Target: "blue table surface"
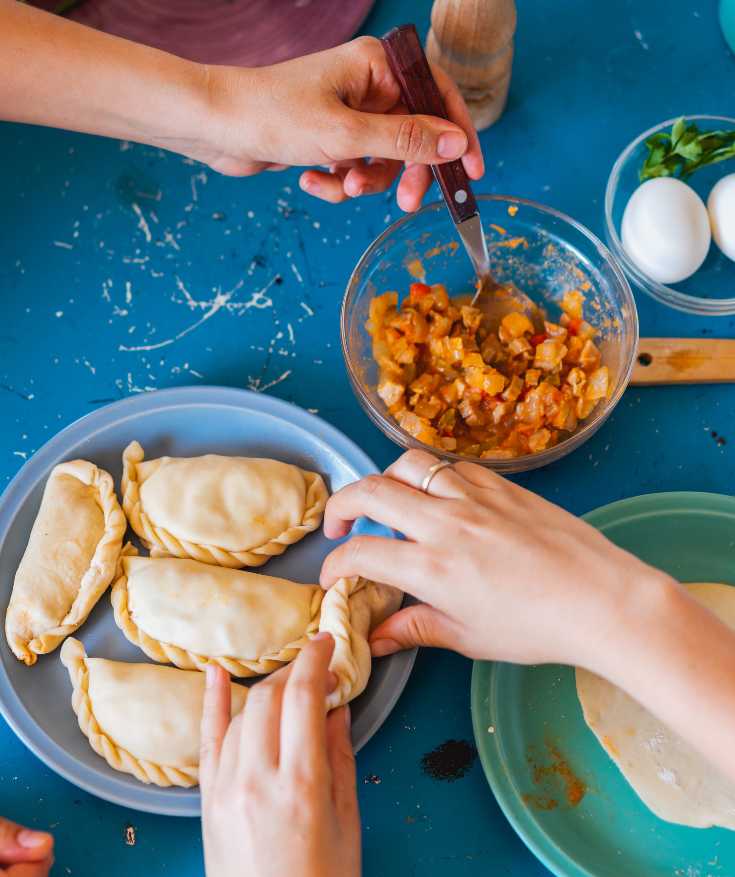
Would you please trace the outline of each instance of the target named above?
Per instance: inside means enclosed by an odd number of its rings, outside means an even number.
[[[274,394],[316,412],[351,436],[383,467],[399,453],[369,422],[351,394],[339,351],[338,310],[346,279],[363,249],[399,214],[391,193],[333,207],[315,202],[298,189],[296,171],[235,181],[160,150],[70,133],[6,124],[0,126],[0,302],[0,488],[58,429],[109,401],[158,388],[202,383],[247,387]],[[648,125],[684,113],[727,113],[731,108],[735,65],[718,28],[714,0],[633,0],[540,2],[520,0],[516,55],[509,106],[500,122],[481,136],[489,169],[478,190],[526,196],[562,209],[602,235],[602,197],[610,166],[621,148]],[[448,739],[472,739],[469,705],[470,662],[447,653],[421,653],[408,687],[386,725],[358,757],[366,875],[536,876],[547,873],[514,834],[491,795],[478,762],[455,783],[431,779],[421,770],[421,756]],[[578,514],[621,497],[662,490],[730,491],[735,461],[735,387],[629,389],[610,421],[582,450],[545,470],[522,477],[521,482]],[[0,721],[0,813],[56,834],[58,875],[202,874],[198,823],[125,811],[83,793],[44,767]],[[733,320],[688,317],[638,295],[642,334],[667,336],[733,336]],[[407,19],[427,29],[430,2],[379,0],[364,29],[376,35]],[[136,845],[123,841],[128,824],[136,828]],[[731,442],[718,445],[713,430]]]

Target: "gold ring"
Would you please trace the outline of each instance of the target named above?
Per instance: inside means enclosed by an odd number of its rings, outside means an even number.
[[[431,482],[436,474],[443,469],[452,466],[451,462],[445,460],[441,460],[432,465],[428,470],[422,481],[420,489],[424,492],[428,494]]]

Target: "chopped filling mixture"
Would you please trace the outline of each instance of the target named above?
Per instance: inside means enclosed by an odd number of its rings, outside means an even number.
[[[566,292],[561,303],[562,315],[557,324],[538,316],[512,311],[492,326],[482,312],[459,299],[451,301],[443,284],[412,283],[409,296],[399,305],[397,292],[388,292],[371,300],[368,329],[373,341],[373,355],[379,367],[378,392],[397,424],[424,444],[460,454],[484,458],[510,458],[542,451],[566,439],[611,391],[609,372],[596,345],[597,330],[583,318],[584,295],[578,289]]]

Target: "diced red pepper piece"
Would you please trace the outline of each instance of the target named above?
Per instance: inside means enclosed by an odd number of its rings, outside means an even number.
[[[422,298],[431,292],[431,287],[426,284],[417,282],[410,285],[410,298],[412,302],[415,302]]]
[[[531,336],[531,338],[529,339],[532,346],[536,347],[542,343],[547,340],[547,333],[539,333]]]
[[[568,334],[571,335],[576,336],[578,333],[582,323],[582,319],[578,318],[572,318],[569,323],[567,327]]]

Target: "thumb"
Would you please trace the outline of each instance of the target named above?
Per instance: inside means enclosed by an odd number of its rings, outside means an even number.
[[[434,646],[460,651],[460,644],[461,633],[457,624],[442,612],[428,605],[421,604],[403,609],[392,615],[376,628],[370,639],[372,653],[375,658],[418,646]]]
[[[460,158],[468,149],[468,139],[466,133],[458,126],[449,121],[432,116],[395,114],[376,114],[351,111],[353,126],[349,128],[355,134],[349,158],[367,156],[426,164],[438,164]]]
[[[50,834],[27,829],[0,816],[0,865],[10,865],[18,863],[38,862],[45,859],[50,855],[53,848],[53,838]]]

